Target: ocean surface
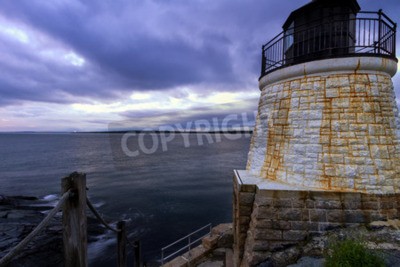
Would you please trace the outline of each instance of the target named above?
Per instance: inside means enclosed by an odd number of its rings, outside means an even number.
[[[142,251],[145,262],[160,259],[160,248],[209,223],[214,225],[232,221],[232,185],[233,169],[245,169],[251,134],[144,134],[68,133],[64,134],[23,134],[0,134],[0,194],[9,195],[29,195],[56,201],[60,193],[60,179],[75,171],[87,173],[88,196],[102,214],[110,221],[115,222],[121,219],[128,220],[127,231],[131,240],[140,239],[142,244]],[[89,254],[90,266],[109,266],[115,264],[115,235],[108,233],[89,246]]]

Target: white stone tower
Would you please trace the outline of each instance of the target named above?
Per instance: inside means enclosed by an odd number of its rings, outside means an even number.
[[[252,266],[263,258],[261,253],[277,249],[283,244],[301,241],[310,234],[323,231],[331,226],[398,218],[400,214],[400,124],[391,77],[397,72],[396,43],[396,24],[382,12],[361,12],[356,0],[343,0],[338,1],[316,0],[291,13],[283,27],[283,32],[263,46],[261,76],[259,82],[261,93],[256,124],[249,153],[246,171],[235,171],[234,227],[235,231],[235,259],[238,266]],[[374,203],[392,202],[389,208],[380,204],[372,208],[362,203]],[[284,222],[289,224],[280,228],[269,227],[267,222],[277,225]],[[312,212],[325,213],[320,217],[310,217]],[[307,219],[297,214],[309,213]],[[332,210],[341,215],[335,216],[329,214]],[[301,229],[294,227],[303,222]],[[380,216],[374,216],[378,208]],[[281,206],[283,200],[288,201]]]

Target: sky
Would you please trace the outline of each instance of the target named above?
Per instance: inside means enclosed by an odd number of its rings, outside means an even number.
[[[17,131],[103,131],[112,128],[120,122],[127,122],[133,128],[150,127],[235,113],[252,112],[256,110],[259,96],[258,79],[260,74],[261,46],[282,31],[283,24],[290,12],[309,2],[309,0],[292,0],[288,1],[264,0],[69,0],[40,1],[36,0],[1,0],[0,8],[0,132]],[[400,22],[400,4],[398,0],[358,0],[362,10],[376,11],[381,8],[394,21]],[[400,88],[400,73],[393,78],[399,104]],[[397,43],[398,59],[400,51],[399,41]]]

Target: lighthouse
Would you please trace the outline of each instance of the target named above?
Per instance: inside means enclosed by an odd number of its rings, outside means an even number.
[[[262,47],[261,74],[259,81],[260,96],[257,119],[251,142],[246,170],[234,170],[234,243],[235,265],[240,266],[254,266],[266,259],[269,253],[302,241],[313,235],[334,228],[380,221],[399,219],[400,213],[400,123],[392,79],[397,70],[396,45],[396,24],[381,10],[374,12],[363,12],[356,0],[315,0],[291,13],[283,25],[283,31]]]

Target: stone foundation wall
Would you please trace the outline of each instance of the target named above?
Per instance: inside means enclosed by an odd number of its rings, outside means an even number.
[[[339,227],[345,227],[366,224],[376,221],[386,221],[400,218],[400,194],[381,195],[351,192],[298,191],[272,190],[260,190],[254,185],[242,185],[238,182],[235,187],[234,242],[235,266],[255,266],[259,263],[265,261],[273,252],[301,242],[314,235]],[[254,188],[255,192],[248,192]]]
[[[384,70],[389,63],[377,60],[376,71],[364,70],[362,60],[358,62],[353,71],[323,72],[332,65],[346,59],[324,61],[318,73],[318,62],[304,63],[304,69],[314,67],[316,73],[290,77],[290,67],[275,72],[270,75],[287,75],[286,79],[269,82],[268,77],[264,77],[260,84],[261,94],[257,119],[248,160],[247,170],[253,174],[269,179],[296,185],[316,188],[376,193],[398,193],[400,185],[400,124],[391,75]]]
[[[233,226],[234,242],[233,246],[234,250],[234,266],[238,266],[238,265],[243,257],[245,243],[247,235],[247,231],[249,230],[250,221],[255,197],[256,187],[255,185],[244,185],[234,178],[233,183],[234,187],[233,216]]]

